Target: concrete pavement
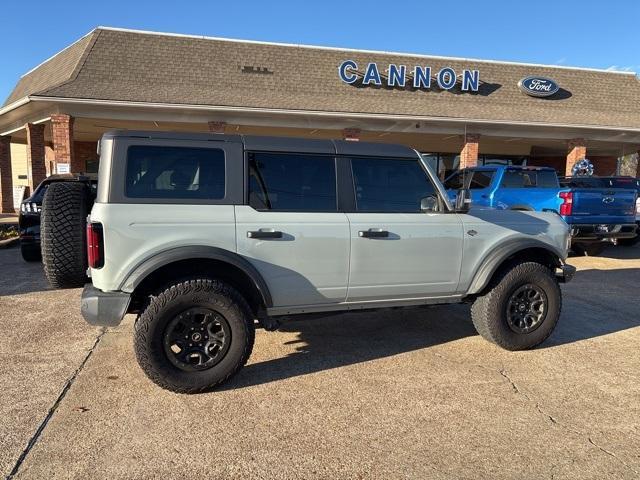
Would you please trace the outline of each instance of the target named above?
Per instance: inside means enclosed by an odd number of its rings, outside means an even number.
[[[22,263],[17,249],[0,251],[0,352],[2,359],[0,414],[0,471],[5,476],[18,466],[16,478],[180,478],[187,476],[214,478],[636,478],[640,477],[640,362],[640,248],[607,250],[602,257],[571,259],[579,269],[575,281],[563,287],[565,303],[558,329],[542,347],[528,352],[505,352],[478,337],[471,324],[466,306],[337,315],[324,319],[289,322],[277,332],[258,331],[254,352],[247,367],[221,391],[188,397],[163,391],[147,380],[138,368],[132,350],[132,318],[105,333],[84,324],[79,315],[79,290],[47,291],[39,266]]]

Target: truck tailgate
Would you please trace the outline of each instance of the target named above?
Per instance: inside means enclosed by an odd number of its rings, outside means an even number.
[[[571,218],[566,219],[571,223],[610,224],[616,224],[633,223],[635,216],[635,203],[636,195],[635,191],[627,189],[601,188],[575,188],[570,190],[573,192],[573,206]]]

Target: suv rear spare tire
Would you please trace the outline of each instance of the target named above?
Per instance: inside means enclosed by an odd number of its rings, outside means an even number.
[[[485,293],[477,298],[471,308],[472,322],[481,336],[507,350],[523,350],[533,348],[546,340],[553,331],[559,319],[562,301],[561,291],[553,271],[547,266],[533,262],[523,262],[503,269],[496,274]]]
[[[55,288],[73,288],[82,287],[87,281],[86,220],[92,201],[90,189],[86,184],[79,182],[56,182],[49,186],[43,200],[41,223],[41,238],[42,256],[45,274],[51,286]]]

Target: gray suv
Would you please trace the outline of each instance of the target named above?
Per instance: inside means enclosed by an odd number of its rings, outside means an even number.
[[[293,315],[464,302],[472,302],[472,320],[481,336],[509,350],[529,349],[543,342],[553,331],[561,310],[560,282],[569,280],[576,269],[565,264],[570,230],[556,213],[468,209],[468,192],[460,191],[453,206],[439,181],[415,150],[399,145],[271,137],[114,131],[101,138],[98,192],[86,228],[91,282],[82,294],[82,316],[93,325],[116,326],[128,312],[135,314],[135,350],[138,362],[148,377],[163,388],[187,394],[207,390],[229,379],[245,364],[253,348],[255,326],[274,329],[282,318]]]

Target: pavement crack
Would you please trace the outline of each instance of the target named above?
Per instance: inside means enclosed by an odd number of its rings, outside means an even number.
[[[586,437],[589,443],[604,453],[612,457],[625,467],[636,474],[640,474],[640,472],[636,470],[631,466],[625,462],[613,452],[610,451],[595,443],[592,438],[584,433],[559,422],[557,418],[546,412],[538,402],[534,402],[525,392],[521,390],[515,382],[511,378],[503,367],[499,372],[501,376],[505,378],[509,382],[514,393],[525,397],[530,403],[534,403],[536,410],[548,420],[548,421],[557,426],[580,437]]]
[[[636,474],[640,476],[640,472],[636,470],[625,462],[612,451],[606,449],[593,441],[592,437],[587,437],[589,443],[598,449],[605,454],[614,458],[620,463],[627,468]]]
[[[67,380],[59,395],[38,427],[28,442],[25,448],[18,458],[12,470],[6,478],[6,480],[11,480],[17,473],[28,455],[39,439],[50,420],[55,413],[79,374],[82,370],[93,353],[107,330],[103,328],[97,336],[93,344],[78,367]]]
[[[510,377],[504,368],[502,368],[499,372],[501,376],[502,376],[508,381],[512,388],[514,392],[515,393],[523,396],[528,400],[530,400],[528,396],[523,392],[522,392],[516,384]]]

